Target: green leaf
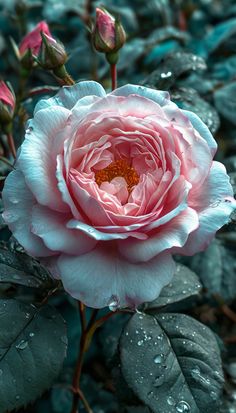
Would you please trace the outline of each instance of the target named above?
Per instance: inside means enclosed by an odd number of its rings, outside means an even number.
[[[37,260],[31,257],[24,253],[20,252],[12,251],[4,245],[0,245],[0,282],[18,284],[23,285],[28,287],[39,288],[52,288],[55,282],[52,278],[49,273],[45,268],[41,266]]]
[[[189,53],[183,52],[178,51],[169,55],[160,63],[158,68],[145,78],[142,85],[152,85],[157,88],[161,90],[166,90],[170,89],[174,85],[175,85],[178,78],[188,74],[194,71],[205,70],[207,67],[205,61],[200,57],[196,55]]]
[[[183,314],[161,314],[153,316],[140,313],[132,317],[124,330],[120,340],[121,371],[128,385],[144,404],[150,408],[154,413],[215,413],[217,400],[221,397],[223,375],[219,350],[215,336],[209,329],[194,319]]]
[[[40,396],[42,392],[49,388],[57,377],[61,369],[66,352],[67,344],[67,340],[64,321],[59,313],[52,307],[47,305],[41,308],[19,302],[15,300],[0,300],[0,323],[1,327],[0,332],[0,412],[12,411],[30,403]]]
[[[166,305],[181,301],[193,295],[198,294],[202,287],[199,279],[197,275],[187,267],[181,264],[177,264],[175,274],[171,283],[164,287],[159,297],[153,301],[145,304],[147,309],[152,309],[162,307]]]
[[[207,289],[209,294],[218,295],[226,301],[230,301],[235,298],[236,290],[236,276],[235,253],[235,249],[223,244],[220,240],[215,239],[204,252],[196,254],[195,256],[191,258],[190,264],[193,271],[197,270],[204,287]]]

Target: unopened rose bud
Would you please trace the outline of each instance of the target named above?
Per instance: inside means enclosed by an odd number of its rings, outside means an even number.
[[[118,51],[122,47],[126,40],[126,35],[123,27],[119,20],[110,14],[108,11],[103,8],[96,8],[96,19],[94,28],[92,34],[93,44],[96,50],[107,54],[114,53]]]
[[[67,54],[63,45],[63,44],[57,41],[53,38],[42,32],[41,34],[42,38],[42,43],[38,59],[39,64],[45,69],[48,70],[54,70],[64,65],[67,59]]]
[[[9,82],[5,83],[4,81],[0,81],[0,123],[1,125],[5,125],[11,122],[12,121],[15,107],[15,95],[13,90]]]
[[[29,50],[33,56],[38,57],[42,43],[42,39],[41,34],[42,33],[51,37],[51,34],[48,26],[46,22],[44,21],[39,22],[36,27],[23,38],[19,46],[19,52],[20,58],[22,61]]]

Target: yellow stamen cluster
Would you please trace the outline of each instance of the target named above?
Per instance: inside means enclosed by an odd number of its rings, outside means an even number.
[[[122,177],[126,180],[127,184],[127,188],[129,193],[132,191],[133,187],[139,183],[139,177],[135,169],[128,164],[126,160],[122,159],[117,160],[111,163],[105,168],[96,172],[95,173],[95,179],[96,183],[100,186],[103,182],[109,182],[116,177]]]

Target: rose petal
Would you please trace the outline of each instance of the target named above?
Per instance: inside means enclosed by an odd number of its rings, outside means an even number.
[[[55,252],[49,250],[44,244],[42,240],[31,232],[32,208],[36,205],[36,201],[26,184],[23,174],[20,170],[16,169],[9,174],[4,186],[2,194],[4,209],[3,218],[18,241],[26,250],[30,254],[34,256],[49,256],[55,254]]]
[[[74,257],[63,255],[58,259],[58,267],[64,287],[69,294],[85,303],[88,307],[99,308],[107,306],[113,301],[117,301],[119,307],[130,306],[135,307],[142,302],[151,301],[155,299],[160,293],[161,289],[170,282],[175,270],[175,266],[174,262],[169,254],[164,253],[146,263],[133,264],[120,257],[116,250],[111,247],[111,244],[104,243],[89,253],[78,257]]]
[[[92,249],[93,249],[96,244],[96,240],[89,237],[84,233],[80,233],[72,229],[67,228],[68,217],[64,214],[54,211],[53,211],[46,207],[38,205],[33,206],[32,219],[32,224],[31,229],[34,234],[43,239],[44,243],[47,247],[53,251],[62,252],[72,254],[80,255],[86,253]]]
[[[130,238],[121,242],[118,242],[119,250],[124,257],[129,260],[136,263],[148,261],[162,252],[175,247],[182,247],[186,242],[190,233],[194,231],[199,226],[198,215],[192,208],[187,208],[187,209],[174,218],[162,227],[159,227],[155,234],[151,235],[146,241],[132,239]]]
[[[208,177],[199,192],[194,194],[194,196],[191,200],[192,207],[196,209],[199,215],[199,228],[191,233],[185,246],[182,248],[175,249],[175,252],[185,255],[192,255],[203,250],[207,247],[214,236],[216,231],[229,221],[231,213],[236,209],[236,202],[233,198],[233,192],[224,165],[218,162],[214,161]]]
[[[66,108],[70,110],[74,107],[77,102],[84,97],[93,96],[102,97],[106,96],[106,93],[102,86],[98,83],[93,81],[83,81],[71,86],[63,86],[55,96],[48,99],[43,99],[39,101],[35,107],[34,114],[38,111],[50,107],[57,106],[61,106]]]
[[[56,107],[42,110],[36,113],[34,120],[32,120],[26,133],[25,140],[22,145],[19,157],[19,166],[23,173],[27,184],[39,203],[46,205],[58,211],[68,211],[68,207],[63,201],[60,193],[57,187],[56,170],[56,155],[52,156],[55,149],[59,152],[63,149],[64,136],[60,133],[66,125],[70,112],[66,108]]]

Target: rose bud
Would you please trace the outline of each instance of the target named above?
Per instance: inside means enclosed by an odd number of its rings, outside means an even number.
[[[92,33],[93,43],[94,46],[97,51],[108,54],[116,52],[122,47],[126,40],[126,35],[123,27],[119,20],[113,16],[106,10],[103,8],[96,8],[96,19],[94,28]]]
[[[48,26],[46,22],[44,21],[40,21],[36,26],[36,27],[23,38],[19,46],[19,52],[21,61],[23,59],[25,55],[29,49],[32,54],[32,55],[37,57],[39,53],[41,47],[42,41],[41,33],[43,33],[51,37],[51,34]]]
[[[63,44],[57,41],[53,38],[42,32],[41,34],[42,38],[42,43],[38,59],[39,64],[45,69],[48,70],[54,70],[64,65],[67,59],[67,54],[63,45]]]
[[[3,124],[7,124],[11,122],[13,117],[15,106],[15,95],[13,90],[9,82],[5,83],[4,81],[0,81],[0,123]]]

